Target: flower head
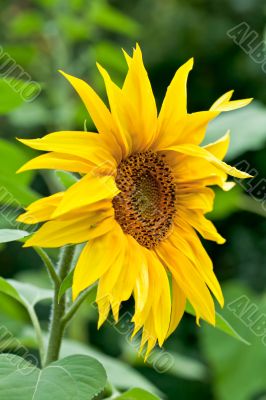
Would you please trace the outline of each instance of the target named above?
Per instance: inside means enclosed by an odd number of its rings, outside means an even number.
[[[227,191],[235,184],[227,181],[228,175],[245,179],[250,176],[222,162],[229,144],[229,132],[216,142],[201,147],[208,123],[224,111],[229,111],[247,105],[252,99],[231,101],[232,91],[219,98],[209,110],[190,114],[187,110],[186,81],[193,64],[192,59],[179,68],[168,88],[160,111],[158,115],[155,101],[149,79],[143,63],[141,49],[137,45],[132,57],[125,53],[128,70],[122,89],[113,82],[106,71],[98,65],[99,70],[104,80],[109,101],[110,111],[91,87],[83,81],[62,72],[78,93],[95,123],[98,133],[65,131],[52,133],[38,139],[20,141],[31,148],[48,152],[24,164],[20,171],[35,169],[58,169],[80,173],[81,179],[67,190],[37,201],[29,206],[18,220],[27,223],[45,222],[40,229],[26,242],[25,246],[55,247],[86,242],[75,268],[73,283],[73,299],[82,291],[98,280],[97,299],[99,314],[99,326],[105,321],[111,309],[117,321],[121,302],[126,301],[133,294],[135,302],[134,325],[134,334],[142,329],[141,348],[147,343],[146,354],[150,352],[157,342],[161,346],[166,338],[174,331],[183,316],[187,299],[195,310],[197,322],[201,318],[215,325],[214,295],[222,307],[224,302],[221,289],[213,271],[212,263],[201,243],[198,233],[204,238],[221,244],[225,241],[204,214],[212,210],[215,192],[208,186],[217,185]]]

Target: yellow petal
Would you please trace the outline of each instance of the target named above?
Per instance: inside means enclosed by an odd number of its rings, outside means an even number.
[[[146,343],[147,341],[147,346],[144,358],[144,362],[146,362],[148,358],[156,344],[157,340],[154,323],[154,318],[153,320],[152,315],[150,315],[145,324],[143,330],[143,334],[142,336],[144,340],[143,339],[143,343]]]
[[[74,271],[72,293],[74,300],[79,294],[79,293],[94,283],[110,268],[120,252],[124,243],[123,238],[124,234],[119,225],[116,223],[111,231],[104,235],[88,242],[84,248],[80,256]]]
[[[222,111],[230,111],[245,106],[250,103],[251,99],[240,100],[234,101],[230,101],[233,92],[230,91],[219,98],[208,111],[202,111],[189,114],[179,118],[171,128],[167,128],[164,135],[160,135],[156,145],[158,150],[163,150],[170,146],[174,146],[186,143],[197,145],[201,143],[205,136],[207,127],[210,121],[217,117]]]
[[[57,218],[62,215],[71,211],[97,202],[106,199],[111,199],[119,193],[115,183],[115,179],[111,176],[106,176],[102,177],[96,176],[86,175],[76,183],[69,188],[64,194],[63,198],[61,202],[58,206],[53,215],[53,218]]]
[[[129,235],[125,235],[127,240],[127,248],[125,258],[125,266],[122,270],[118,280],[115,285],[114,290],[116,293],[120,293],[120,297],[122,301],[128,300],[132,293],[135,285],[139,270],[142,266],[143,262],[143,255],[139,245],[133,237]]]
[[[110,304],[109,297],[107,296],[103,297],[100,293],[99,295],[99,285],[98,287],[96,301],[97,303],[99,316],[97,328],[99,329],[105,321],[107,318],[110,311]]]
[[[43,169],[51,169],[69,171],[81,173],[87,173],[91,171],[95,166],[84,159],[70,155],[60,153],[52,152],[50,153],[43,154],[40,156],[36,157],[29,161],[25,164],[17,171],[18,173],[23,172],[28,170]]]
[[[118,142],[117,151],[117,157],[121,159],[121,147],[123,147],[123,144],[117,133],[113,118],[110,112],[103,102],[93,89],[84,81],[80,79],[65,73],[63,71],[59,71],[70,83],[72,85],[79,95],[87,109],[87,110],[94,122],[97,129],[99,133],[102,133]]]
[[[148,149],[153,142],[154,141],[157,129],[157,110],[154,96],[148,75],[143,63],[142,55],[140,47],[137,44],[132,57],[127,59],[129,67],[122,90],[123,96],[127,100],[129,109],[128,111],[131,117],[131,126],[129,129],[132,135],[133,145],[133,151],[142,151]]]
[[[52,215],[58,205],[61,201],[64,194],[63,191],[55,194],[38,200],[34,202],[27,208],[25,213],[20,215],[17,219],[17,221],[28,224],[34,224],[45,221],[51,218]]]
[[[147,261],[144,253],[144,251],[142,255],[140,252],[141,258],[141,265],[139,268],[139,272],[137,277],[134,291],[135,303],[135,308],[136,312],[141,312],[145,306],[145,305],[147,301],[149,290],[149,271]]]
[[[156,249],[157,254],[158,254],[167,266],[180,287],[192,305],[197,315],[197,319],[202,318],[212,324],[215,324],[215,312],[213,300],[202,278],[187,257],[186,257],[179,251],[168,241],[163,241]]]
[[[36,150],[51,151],[71,155],[82,158],[100,166],[108,162],[111,170],[117,167],[117,161],[114,157],[115,151],[115,147],[110,142],[107,137],[102,134],[99,134],[87,132],[63,131],[61,132],[57,132],[51,133],[41,138],[35,139],[17,139],[22,143]]]
[[[130,65],[132,58],[124,49],[122,49],[124,56],[128,66]]]
[[[24,246],[25,247],[35,246],[47,248],[53,248],[63,246],[69,244],[75,244],[82,243],[88,240],[90,240],[105,234],[113,228],[114,224],[114,220],[112,214],[112,210],[99,214],[98,213],[90,215],[83,215],[82,217],[64,220],[56,220],[47,222],[32,236],[27,240]]]
[[[225,135],[216,141],[205,146],[204,147],[205,149],[211,153],[217,158],[220,160],[223,160],[228,150],[228,149],[230,142],[230,131],[228,130]]]
[[[185,144],[187,145],[183,145],[173,146],[169,147],[168,150],[171,150],[196,157],[205,159],[215,166],[223,171],[227,174],[235,177],[242,178],[248,178],[252,176],[246,173],[247,172],[240,171],[234,167],[231,166],[220,160],[216,157],[210,152],[204,148],[191,144]]]
[[[223,295],[218,281],[213,271],[213,267],[212,262],[197,235],[191,226],[182,224],[183,225],[179,224],[179,226],[176,226],[172,234],[169,239],[173,246],[179,249],[193,264],[200,274],[207,285],[219,302],[222,307],[224,303]]]
[[[225,243],[225,239],[218,233],[215,227],[212,222],[205,218],[201,211],[193,210],[178,210],[177,212],[177,216],[176,220],[177,222],[179,217],[183,222],[186,225],[187,222],[197,230],[201,235],[201,236],[207,240],[211,240],[217,242],[218,244],[222,244]]]
[[[229,102],[232,96],[234,91],[232,90],[227,92],[226,93],[218,98],[213,104],[210,109],[211,111],[215,111],[219,109],[219,107],[225,103]]]
[[[99,283],[99,295],[102,295],[103,297],[107,295],[112,297],[113,289],[116,283],[120,276],[122,268],[126,268],[124,263],[125,259],[125,253],[127,246],[127,240],[125,234],[122,240],[124,241],[122,248],[122,249],[117,256],[113,263],[111,268],[105,272],[103,276],[100,278]],[[127,266],[126,266],[127,269],[129,267]]]
[[[244,107],[249,104],[250,104],[253,99],[251,98],[239,100],[230,101],[231,96],[233,92],[232,90],[219,98],[212,106],[210,110],[215,111],[221,112],[234,110],[240,108]]]
[[[186,297],[174,278],[172,280],[172,290],[171,311],[171,318],[169,328],[167,335],[167,337],[171,335],[175,330],[179,324],[181,320],[185,310],[186,302]]]
[[[178,191],[177,201],[178,207],[180,206],[185,208],[186,209],[195,209],[202,210],[204,213],[212,211],[213,208],[214,194],[213,190],[209,188],[203,187],[197,187],[193,190],[193,186],[188,193],[184,193],[184,194],[180,191]]]
[[[123,99],[121,90],[111,79],[109,75],[105,69],[98,64],[96,64],[104,80],[107,94],[108,96],[110,106],[114,120],[116,124],[116,129],[123,143],[123,157],[126,158],[132,149],[132,139],[129,132],[127,128],[127,124],[125,121],[126,115],[126,111],[125,100]]]
[[[187,81],[188,75],[191,70],[193,66],[193,58],[188,61],[178,69],[168,88],[159,114],[158,121],[158,125],[159,135],[158,142],[162,143],[165,139],[167,141],[167,136],[172,134],[177,132],[177,128],[180,121],[187,113]],[[178,136],[173,139],[178,141]],[[166,136],[164,139],[162,136]]]
[[[149,265],[150,276],[154,275],[153,279],[155,284],[154,285],[155,290],[154,297],[152,304],[154,319],[154,324],[156,335],[159,345],[162,346],[165,339],[167,335],[169,329],[171,310],[171,301],[169,281],[165,270],[163,266],[156,255],[151,251],[147,251],[147,257]]]

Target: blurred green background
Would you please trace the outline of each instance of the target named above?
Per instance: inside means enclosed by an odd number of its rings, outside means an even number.
[[[145,61],[159,106],[174,71],[191,56],[195,56],[195,67],[190,76],[188,106],[189,112],[206,109],[224,92],[235,88],[235,98],[254,97],[255,101],[247,108],[219,117],[208,129],[207,142],[222,135],[231,127],[232,144],[227,160],[233,164],[247,162],[256,178],[226,194],[217,191],[216,207],[211,217],[227,241],[224,247],[206,243],[224,291],[227,304],[243,295],[248,296],[250,306],[255,304],[256,314],[250,317],[253,322],[266,312],[266,270],[265,266],[266,230],[266,192],[264,179],[266,167],[266,77],[261,64],[257,62],[228,36],[227,31],[244,21],[259,35],[251,45],[251,50],[264,41],[266,5],[264,0],[129,0],[125,1],[89,0],[34,0],[1,0],[0,23],[1,46],[0,63],[0,210],[0,228],[15,227],[14,222],[19,207],[26,205],[34,199],[62,188],[62,182],[54,172],[44,172],[15,175],[16,169],[34,154],[16,142],[15,137],[33,138],[58,130],[83,130],[85,120],[88,129],[94,129],[84,107],[70,86],[56,70],[60,69],[85,79],[105,97],[102,82],[95,65],[96,60],[108,69],[116,82],[121,84],[127,68],[120,48],[130,51],[138,40],[142,48]],[[222,312],[242,336],[252,343],[247,346],[205,325],[198,329],[192,317],[185,316],[178,329],[165,344],[164,349],[173,361],[166,372],[157,372],[152,363],[145,365],[125,336],[108,323],[97,332],[97,312],[85,305],[68,330],[69,341],[65,345],[65,352],[96,351],[99,358],[109,365],[109,371],[118,387],[127,386],[127,380],[133,385],[152,389],[156,386],[166,399],[258,400],[266,400],[266,337],[257,335],[227,307]],[[1,245],[1,276],[18,278],[27,282],[36,282],[45,288],[48,284],[41,263],[31,249],[22,249],[20,243]],[[0,323],[19,336],[22,342],[34,351],[35,344],[27,316],[22,309],[17,309],[9,298],[0,295]],[[2,57],[4,51],[42,87],[40,95],[32,102],[23,101],[19,93],[14,91],[6,78],[7,69]],[[48,308],[45,303],[37,309],[42,319],[47,320]],[[4,187],[12,196],[1,195]],[[8,218],[2,216],[8,212]],[[53,258],[57,252],[51,252]]]

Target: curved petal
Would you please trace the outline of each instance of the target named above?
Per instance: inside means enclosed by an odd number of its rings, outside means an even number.
[[[80,256],[74,271],[72,291],[73,300],[79,295],[79,293],[94,283],[110,268],[111,268],[113,263],[116,259],[124,245],[124,234],[119,225],[115,222],[113,229],[106,234],[87,243]]]
[[[111,199],[120,192],[116,186],[115,179],[111,176],[106,176],[102,177],[96,176],[92,176],[91,174],[85,176],[76,183],[71,186],[64,194],[62,200],[54,212],[52,217],[57,218],[60,216],[69,212],[85,206],[91,205],[105,199]]]
[[[97,295],[96,301],[99,307],[99,318],[98,327],[100,327],[108,315],[110,307],[112,308],[115,321],[117,322],[119,317],[119,312],[121,301],[120,293],[117,293],[114,288],[116,283],[119,278],[121,272],[125,266],[125,258],[127,243],[126,234],[123,239],[124,243],[122,246],[121,250],[118,254],[111,267],[103,274],[99,280]],[[108,308],[108,313],[106,312],[106,308]]]
[[[246,106],[253,100],[251,99],[247,99],[234,101],[230,101],[233,92],[230,91],[219,98],[208,111],[203,111],[187,114],[183,117],[180,117],[178,121],[176,121],[175,126],[171,126],[171,130],[169,129],[165,134],[160,136],[160,140],[156,144],[158,150],[163,150],[170,146],[176,146],[188,143],[195,145],[197,145],[201,143],[205,136],[208,124],[222,112],[229,111]]]
[[[185,209],[191,209],[202,210],[202,212],[206,213],[212,211],[213,207],[214,197],[214,193],[212,189],[204,187],[199,187],[199,186],[194,189],[193,191],[193,186],[187,193],[183,193],[177,189],[178,194],[177,199],[177,207],[181,206]]]
[[[222,112],[229,111],[244,107],[249,104],[250,104],[253,99],[252,98],[237,100],[230,101],[233,91],[229,91],[218,99],[215,102],[211,107],[210,109],[211,111],[215,111]]]
[[[70,244],[79,244],[103,235],[110,231],[114,225],[113,210],[111,210],[99,213],[94,213],[71,219],[63,220],[55,220],[47,222],[34,234],[26,242],[23,247],[36,246],[46,248],[54,248]]]
[[[195,210],[183,210],[177,210],[176,220],[178,224],[178,220],[182,220],[184,225],[188,223],[196,229],[204,239],[205,239],[217,242],[219,244],[224,244],[225,240],[217,231],[213,223],[204,216],[201,211]]]
[[[177,282],[192,305],[197,315],[197,320],[198,322],[200,317],[214,325],[215,323],[215,312],[213,300],[207,287],[204,281],[189,259],[186,257],[168,241],[164,241],[156,248],[156,252],[168,268]]]
[[[143,258],[143,253],[141,248],[140,250],[140,246],[132,236],[126,234],[127,244],[127,248],[125,258],[125,265],[121,272],[121,273],[114,287],[114,292],[119,294],[121,301],[125,301],[129,299],[133,291],[139,271],[142,266],[144,261]]]
[[[121,152],[124,145],[123,138],[119,137],[119,133],[116,128],[113,118],[109,110],[104,103],[92,88],[84,81],[80,79],[70,75],[60,70],[59,72],[67,79],[74,88],[79,95],[82,100],[96,127],[99,133],[102,133],[113,139],[120,147],[120,159],[121,157]]]
[[[127,100],[123,98],[121,90],[111,79],[109,75],[105,69],[98,64],[96,64],[103,78],[105,84],[106,90],[108,96],[109,102],[113,117],[117,127],[117,131],[118,131],[123,142],[123,158],[125,158],[131,153],[132,149],[132,139],[128,130],[128,125],[127,121],[129,109],[126,104]]]
[[[182,154],[186,154],[192,156],[204,159],[208,161],[215,166],[223,171],[227,174],[235,177],[242,178],[248,178],[252,177],[252,176],[245,172],[239,170],[234,167],[231,166],[220,160],[214,155],[210,152],[204,148],[191,144],[187,144],[185,145],[171,146],[166,150],[172,150],[178,152]]]
[[[143,63],[141,50],[138,44],[134,50],[132,58],[127,57],[127,60],[129,67],[122,90],[123,97],[127,99],[131,120],[130,132],[132,136],[134,151],[142,151],[148,149],[155,139],[157,128],[157,107],[148,75]]]
[[[26,212],[20,215],[17,219],[18,222],[29,224],[34,224],[45,221],[50,219],[55,210],[63,198],[64,192],[59,192],[52,195],[38,200],[32,203],[26,208]]]
[[[226,133],[226,134],[216,141],[205,146],[202,147],[204,148],[214,155],[214,156],[220,160],[223,160],[228,150],[230,142],[230,131],[229,129]]]
[[[96,166],[90,163],[86,160],[72,155],[63,154],[61,153],[51,152],[49,153],[43,154],[39,156],[32,159],[22,166],[17,172],[18,173],[23,172],[28,170],[43,169],[52,169],[68,171],[82,173],[87,173],[91,171]]]
[[[186,304],[186,297],[175,279],[172,276],[172,289],[171,310],[171,316],[168,333],[167,332],[167,337],[168,337],[174,332],[176,328],[179,324],[184,313]]]
[[[170,319],[171,311],[171,301],[169,281],[165,269],[155,253],[151,251],[147,251],[147,256],[149,268],[149,273],[152,278],[154,282],[154,286],[155,290],[153,298],[152,307],[153,312],[154,316],[154,320],[155,330],[159,345],[162,346],[165,339],[169,330]]]
[[[139,267],[138,272],[139,270],[136,280],[134,291],[135,305],[135,309],[137,313],[141,312],[144,308],[148,298],[149,288],[149,270],[147,260],[145,256],[144,249],[141,253],[141,247],[140,249],[140,253],[141,259],[140,257],[141,264]]]
[[[41,138],[33,139],[17,139],[21,142],[31,148],[44,151],[51,151],[75,156],[86,160],[99,166],[108,163],[110,164],[110,169],[115,169],[119,160],[117,153],[117,149],[110,141],[110,139],[102,134],[99,134],[87,132],[63,131],[51,133]]]
[[[224,302],[222,291],[217,279],[213,271],[213,267],[212,262],[202,244],[195,231],[188,225],[182,225],[184,224],[178,226],[176,225],[169,239],[173,246],[179,249],[193,264],[198,271],[209,288],[217,299],[221,306],[223,306]]]
[[[156,141],[156,147],[161,148],[167,143],[169,144],[178,141],[178,137],[181,119],[187,114],[187,81],[188,75],[191,70],[193,66],[193,58],[191,58],[177,70],[168,88],[159,114],[158,121],[158,138]]]

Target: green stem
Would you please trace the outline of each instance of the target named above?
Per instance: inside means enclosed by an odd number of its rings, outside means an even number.
[[[252,198],[251,198],[246,195],[242,195],[241,200],[242,201],[239,201],[238,205],[242,210],[254,213],[263,217],[266,217],[266,212],[263,207],[261,202]]]
[[[28,308],[29,315],[31,319],[32,324],[34,328],[37,340],[39,345],[39,349],[41,365],[43,365],[45,353],[45,349],[44,344],[41,327],[37,316],[33,307],[32,308]]]
[[[96,284],[94,284],[87,289],[82,292],[74,303],[72,303],[72,304],[66,312],[62,319],[62,323],[65,327],[67,324],[72,318],[81,305],[88,296],[95,288]]]
[[[34,249],[38,255],[39,255],[48,271],[49,275],[51,279],[55,285],[60,285],[60,281],[58,276],[55,270],[53,263],[50,258],[47,254],[42,248],[38,247],[34,247]]]
[[[51,317],[49,331],[49,337],[46,357],[45,358],[44,366],[46,366],[52,362],[58,360],[62,340],[65,326],[66,325],[61,322],[65,312],[66,301],[65,294],[61,298],[59,303],[58,300],[58,296],[59,292],[60,284],[55,284],[54,291],[54,295],[53,299]],[[67,246],[62,248],[58,265],[58,272],[59,282],[61,283],[64,279],[70,270],[73,258],[75,246]]]

